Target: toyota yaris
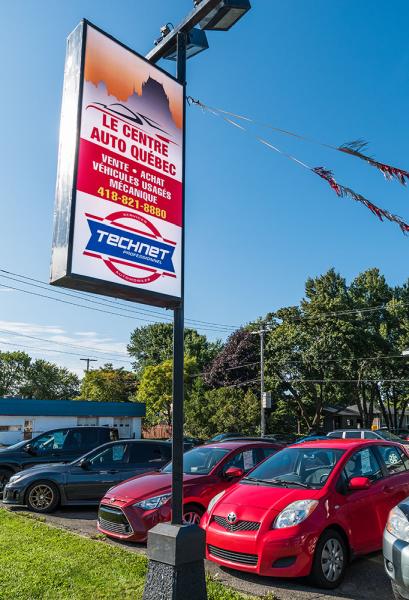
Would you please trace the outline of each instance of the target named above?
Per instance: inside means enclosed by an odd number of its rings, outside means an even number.
[[[256,465],[283,447],[273,442],[235,441],[216,443],[198,447],[185,453],[183,459],[183,470],[184,522],[194,524],[198,524],[212,497],[219,492],[231,486]],[[109,536],[130,541],[146,541],[148,530],[160,522],[170,521],[171,515],[171,493],[172,467],[171,463],[160,471],[135,477],[108,490],[101,502],[98,517],[98,529]]]
[[[409,494],[409,459],[403,447],[393,442],[354,440],[328,440],[302,443],[282,450],[259,465],[237,484],[215,496],[210,502],[200,524],[206,531],[206,546],[207,558],[227,567],[267,576],[288,577],[309,576],[314,584],[324,588],[335,588],[342,580],[349,557],[376,551],[382,547],[382,535],[390,509]]]

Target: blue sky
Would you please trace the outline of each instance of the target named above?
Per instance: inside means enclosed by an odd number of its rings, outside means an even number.
[[[281,306],[298,303],[303,294],[304,280],[334,267],[349,280],[365,269],[378,266],[391,284],[400,284],[408,278],[407,253],[409,241],[394,224],[379,222],[368,210],[350,200],[338,198],[324,181],[261,145],[237,129],[193,107],[187,109],[186,252],[186,316],[199,320],[231,325],[244,323]],[[409,169],[409,47],[407,39],[408,2],[396,0],[387,8],[381,0],[284,1],[252,0],[253,10],[228,33],[208,33],[210,49],[188,62],[188,93],[208,104],[236,112],[337,145],[360,137],[370,141],[370,150],[379,160]],[[176,23],[192,8],[191,0],[87,1],[18,0],[2,5],[3,26],[1,39],[0,102],[3,117],[0,141],[1,191],[0,268],[47,282],[50,262],[59,121],[66,36],[84,16],[142,54],[148,53],[162,23]],[[132,328],[145,322],[142,314],[134,313],[135,319],[99,313],[10,290],[0,292],[0,350],[27,347],[32,356],[43,356],[78,371],[82,369],[78,354],[99,357],[98,365],[115,356],[126,362],[125,346]],[[333,169],[339,181],[409,221],[409,191],[395,182],[387,183],[375,169],[354,158],[264,131],[270,141],[309,164]],[[0,283],[62,298],[56,294],[0,278]],[[80,349],[7,334],[5,330],[73,345]],[[164,60],[160,65],[174,73],[175,64]],[[217,333],[208,329],[209,338],[219,337]],[[55,347],[60,353],[38,350]]]

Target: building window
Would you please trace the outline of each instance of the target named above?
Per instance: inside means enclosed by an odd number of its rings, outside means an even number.
[[[22,427],[18,425],[0,425],[0,431],[5,432],[5,431],[10,432],[14,432],[21,431],[22,429]]]

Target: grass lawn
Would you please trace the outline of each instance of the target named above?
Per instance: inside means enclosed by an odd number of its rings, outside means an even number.
[[[147,565],[147,558],[109,545],[102,541],[97,541],[51,527],[38,520],[0,509],[0,600],[123,600],[128,599],[141,600]],[[245,597],[209,579],[208,584],[208,592],[209,600],[244,600]]]

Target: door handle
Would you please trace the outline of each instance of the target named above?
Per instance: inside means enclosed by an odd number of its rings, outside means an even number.
[[[118,473],[118,470],[117,470],[111,469],[113,470],[108,470],[109,475],[110,474],[114,474]]]

